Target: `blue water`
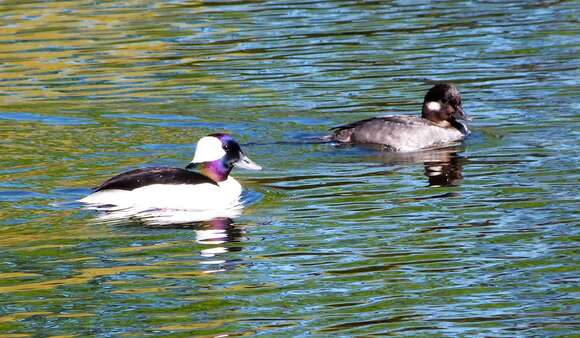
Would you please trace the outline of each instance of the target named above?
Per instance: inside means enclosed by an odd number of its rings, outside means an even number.
[[[580,73],[576,2],[476,2],[244,1],[230,2],[136,1],[125,3],[89,1],[0,3],[3,30],[0,34],[0,133],[2,140],[0,179],[0,335],[8,337],[83,336],[113,337],[122,336],[281,336],[542,337],[573,337],[578,327],[578,92]],[[191,160],[197,139],[214,131],[234,134],[251,158],[264,167],[263,172],[233,172],[246,188],[247,206],[240,216],[188,223],[178,212],[162,222],[156,217],[107,219],[75,202],[106,178],[125,170],[152,165],[183,166]],[[395,154],[362,147],[339,146],[315,141],[335,125],[382,114],[418,114],[425,91],[436,81],[452,82],[460,89],[473,133],[462,145],[427,152]]]

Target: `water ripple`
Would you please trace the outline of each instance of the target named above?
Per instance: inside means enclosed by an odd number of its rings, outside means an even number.
[[[7,1],[0,4],[0,128],[3,165],[0,176],[1,309],[2,335],[105,336],[137,335],[216,336],[256,335],[273,336],[335,335],[346,336],[562,336],[576,334],[577,237],[578,171],[578,61],[577,4],[572,1],[449,2],[313,1],[136,1],[126,2],[65,1]],[[241,213],[204,221],[176,214],[94,221],[95,213],[79,209],[78,200],[100,181],[123,170],[150,165],[181,166],[190,160],[197,138],[212,132],[232,132],[244,145],[244,149],[266,169],[260,174],[233,172],[249,191],[250,204]],[[372,147],[345,147],[319,142],[332,126],[378,114],[418,114],[425,90],[436,81],[453,81],[460,89],[474,132],[463,145],[409,154],[386,153]]]

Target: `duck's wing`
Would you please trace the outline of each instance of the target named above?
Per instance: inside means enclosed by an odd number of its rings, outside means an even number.
[[[418,117],[413,116],[397,115],[393,115],[391,116],[384,116],[374,117],[354,122],[347,124],[334,127],[330,129],[332,131],[350,129],[364,126],[367,127],[371,127],[375,125],[382,126],[386,123],[400,124],[407,125],[412,125],[420,124],[422,125],[429,124],[429,121]]]
[[[418,117],[401,115],[402,116],[393,116],[383,116],[370,118],[343,125],[338,126],[330,129],[332,132],[330,139],[341,142],[352,142],[353,133],[356,133],[359,139],[366,139],[372,143],[383,143],[379,140],[372,140],[378,137],[376,135],[381,135],[380,131],[388,129],[392,130],[399,129],[405,129],[410,126],[423,125],[429,125],[430,122],[424,119]],[[369,134],[369,136],[365,138],[365,134]]]
[[[122,173],[107,180],[97,187],[93,188],[93,193],[96,192],[111,189],[128,190],[132,190],[149,185],[156,184],[199,184],[203,183],[218,184],[206,176],[196,172],[192,172],[181,168],[165,167],[151,167],[149,168],[136,169]]]

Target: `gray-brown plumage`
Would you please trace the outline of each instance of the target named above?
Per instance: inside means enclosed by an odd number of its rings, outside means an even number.
[[[457,119],[465,120],[466,116],[461,106],[461,97],[457,88],[449,84],[437,84],[428,91],[424,99],[421,117],[409,116],[404,115],[375,117],[332,128],[333,133],[326,138],[330,140],[343,143],[361,143],[382,144],[387,150],[404,152],[440,146],[461,140],[470,133],[467,126]]]

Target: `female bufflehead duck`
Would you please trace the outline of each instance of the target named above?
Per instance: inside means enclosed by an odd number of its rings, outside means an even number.
[[[332,128],[333,133],[325,138],[329,140],[344,143],[354,143],[379,144],[384,145],[385,149],[391,151],[403,152],[414,151],[425,148],[432,148],[464,139],[470,132],[466,125],[458,120],[466,120],[467,118],[461,106],[461,97],[457,88],[450,84],[437,84],[427,92],[424,99],[422,111],[422,117],[408,116],[385,116],[371,118]]]
[[[195,154],[191,162],[185,169],[169,167],[153,167],[133,170],[114,176],[95,188],[91,194],[80,200],[80,202],[93,205],[110,205],[121,208],[210,210],[223,209],[239,206],[239,200],[242,190],[241,185],[229,174],[233,167],[237,167],[251,170],[261,170],[261,167],[252,161],[244,154],[239,145],[230,135],[218,133],[203,137],[198,141]],[[199,173],[187,170],[197,166]]]

